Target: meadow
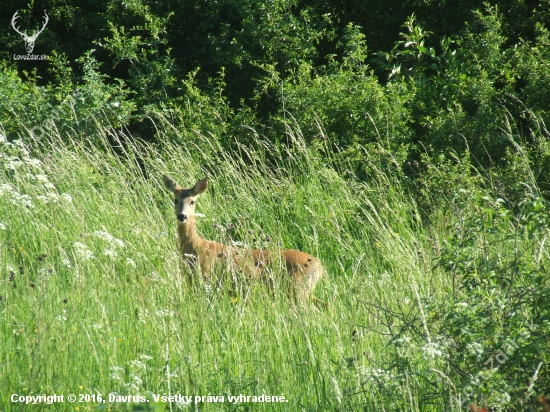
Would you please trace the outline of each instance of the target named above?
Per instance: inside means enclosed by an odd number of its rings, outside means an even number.
[[[546,125],[550,120],[550,39],[548,2],[517,0],[490,3],[409,1],[384,3],[366,0],[357,9],[337,0],[299,2],[294,0],[134,1],[99,0],[89,10],[74,1],[43,0],[50,20],[34,48],[48,60],[12,60],[26,45],[15,30],[0,32],[0,155],[0,411],[452,411],[549,411],[550,390],[550,133]],[[197,202],[198,230],[204,238],[243,249],[298,249],[319,258],[327,271],[314,292],[317,299],[302,307],[289,298],[283,272],[270,271],[272,288],[256,280],[233,285],[222,267],[218,270],[219,282],[207,282],[183,265],[178,251],[174,199],[162,182],[166,173],[187,188],[206,177],[210,183]],[[43,6],[24,9],[14,0],[9,0],[0,19],[8,28],[16,13],[21,30],[46,26]]]
[[[293,150],[263,144],[254,149],[247,147],[248,164],[228,153],[209,163],[209,169],[186,148],[168,144],[160,150],[132,145],[125,148],[122,155],[74,141],[69,145],[51,140],[49,155],[34,157],[23,141],[2,142],[1,194],[2,338],[5,346],[2,362],[2,393],[30,394],[57,393],[142,394],[153,400],[150,394],[215,395],[284,395],[289,404],[231,404],[170,405],[170,409],[213,410],[294,410],[347,409],[357,404],[377,410],[375,393],[380,379],[397,403],[417,404],[422,393],[431,390],[413,373],[406,375],[380,369],[392,337],[382,334],[385,314],[421,310],[420,298],[445,290],[447,281],[429,269],[429,256],[421,257],[428,233],[423,229],[413,203],[382,173],[371,185],[343,179],[303,144],[298,131],[293,131]],[[248,293],[237,296],[199,284],[190,288],[180,267],[176,244],[176,225],[171,196],[163,189],[161,175],[167,172],[188,184],[205,175],[212,183],[196,207],[206,216],[199,221],[199,230],[206,238],[243,247],[303,249],[320,257],[328,272],[315,294],[329,303],[327,308],[296,308],[284,293],[263,287],[249,288]],[[405,342],[404,351],[437,365],[437,341]],[[87,402],[80,404],[54,404],[54,410],[91,409],[132,410],[133,406]],[[1,410],[20,409],[4,395]],[[278,167],[266,168],[265,157],[269,156]],[[144,410],[163,407],[147,403]]]

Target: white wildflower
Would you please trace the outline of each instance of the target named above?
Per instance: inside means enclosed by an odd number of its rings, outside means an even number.
[[[51,277],[53,273],[53,270],[51,269],[41,268],[40,270],[39,268],[38,274],[39,278],[45,281],[48,281]]]
[[[140,357],[141,360],[144,361],[153,360],[153,357],[150,356],[145,354],[141,354]]]
[[[66,316],[58,315],[56,318],[56,320],[60,322],[61,323],[65,322],[67,319],[67,317]]]
[[[93,234],[94,237],[108,242],[111,246],[123,248],[126,246],[122,240],[116,238],[106,231],[95,231]]]
[[[146,364],[140,360],[131,360],[133,361],[129,361],[128,363],[133,371],[141,371],[146,369]]]
[[[21,194],[15,191],[12,192],[12,197],[9,201],[13,204],[17,205],[18,206],[24,206],[29,208],[33,208],[35,206],[34,205],[30,196],[25,194]]]
[[[160,309],[156,311],[156,315],[160,317],[173,317],[175,313],[173,312],[175,311],[164,309]]]
[[[0,230],[7,230],[7,224],[0,222]]]
[[[75,272],[73,277],[75,282],[82,283],[83,283],[84,279],[82,275],[78,270],[78,268],[76,268]]]
[[[16,200],[19,205],[30,207],[34,207],[34,204],[33,204],[30,196],[25,194],[17,196]]]
[[[149,313],[148,309],[144,309],[143,312],[139,311],[138,314],[138,318],[141,323],[147,323],[147,318],[149,317]],[[140,356],[140,359],[144,359],[142,357],[147,355],[144,355]]]
[[[137,266],[134,260],[130,258],[126,258],[126,263],[129,267],[130,266],[135,269]]]
[[[94,258],[94,255],[92,251],[85,245],[79,242],[74,242],[73,245],[73,250],[75,251],[76,255],[80,257],[84,260],[89,260]]]
[[[112,244],[113,244],[121,248],[124,248],[125,246],[124,242],[120,239],[114,238]]]
[[[94,237],[110,242],[112,242],[114,238],[111,234],[105,231],[95,231],[93,234]]]
[[[103,252],[103,255],[106,256],[114,258],[118,256],[118,253],[114,251],[109,249],[105,249]]]
[[[397,345],[403,345],[410,344],[411,340],[411,338],[407,336],[402,338],[394,340],[394,343]]]
[[[110,368],[111,369],[111,373],[109,376],[111,380],[115,381],[122,382],[123,380],[122,376],[124,372],[124,369],[120,368],[115,366]]]
[[[0,195],[2,195],[5,193],[10,193],[10,194],[14,192],[14,188],[9,184],[4,184],[0,185]]]
[[[62,203],[67,203],[65,204],[72,203],[72,197],[70,195],[66,193],[62,193],[60,196],[60,199]]]
[[[40,167],[42,163],[40,160],[33,158],[26,158],[24,159],[27,164],[28,165],[32,167],[38,168]]]
[[[34,179],[40,183],[46,183],[50,181],[46,175],[38,174],[34,176]]]
[[[48,182],[43,184],[43,187],[50,190],[55,190],[55,185],[52,183]]]
[[[85,250],[83,249],[88,249],[88,247],[80,242],[74,242],[73,244],[73,248],[76,249]]]
[[[133,383],[129,382],[122,385],[130,392],[138,392],[140,388]]]
[[[206,216],[204,214],[196,212],[195,215],[196,217],[205,218]]]
[[[68,268],[72,268],[72,265],[70,260],[66,257],[62,257],[61,260],[64,265]]]
[[[372,368],[368,367],[363,367],[359,369],[359,373],[362,377],[372,381],[386,380],[385,377],[386,379],[387,372],[381,369]]]
[[[18,170],[16,169],[24,163],[18,160],[11,160],[4,164],[4,168],[12,170]]]
[[[24,143],[23,143],[22,139],[17,139],[13,141],[13,144],[20,147],[20,148],[25,149]]]
[[[22,165],[23,165],[23,162],[22,162],[16,158],[15,159],[11,158],[8,158],[8,160],[4,165],[5,169],[15,170]]]
[[[36,196],[37,199],[45,203],[57,203],[59,199],[59,195],[56,193],[46,193],[46,195],[44,195]]]
[[[100,324],[94,324],[90,325],[93,326],[91,327],[97,330],[101,329],[104,327]]]
[[[7,141],[5,136],[1,134],[0,135],[0,143],[3,143]]]
[[[59,251],[61,256],[61,261],[68,269],[72,268],[72,265],[70,260],[69,259],[67,254],[64,249],[60,246],[58,246]]]
[[[482,345],[476,342],[472,342],[472,343],[467,344],[466,348],[470,353],[479,358],[483,353],[483,349]]]
[[[437,343],[431,342],[421,348],[423,352],[425,358],[429,358],[427,357],[434,358],[439,357],[443,355],[443,353],[440,348],[440,347]]]
[[[143,382],[139,375],[131,375],[132,383],[133,383],[137,386],[141,386]]]

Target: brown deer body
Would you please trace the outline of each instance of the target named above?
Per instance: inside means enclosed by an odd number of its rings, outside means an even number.
[[[313,292],[324,271],[320,260],[307,253],[295,250],[282,250],[278,252],[266,250],[247,250],[221,244],[201,238],[197,233],[195,215],[195,203],[197,198],[207,188],[207,179],[197,182],[191,189],[184,189],[168,176],[164,175],[163,180],[165,185],[175,196],[174,205],[178,223],[179,246],[183,259],[192,270],[198,262],[204,280],[209,280],[217,265],[227,265],[233,274],[251,278],[258,278],[266,280],[266,269],[273,269],[282,268],[289,276],[291,293],[295,296],[297,302],[303,304],[313,297]]]

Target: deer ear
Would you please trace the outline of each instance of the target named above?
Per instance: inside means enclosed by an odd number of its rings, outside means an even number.
[[[174,192],[181,187],[171,178],[167,175],[163,175],[163,181],[166,188],[172,192]]]
[[[206,178],[199,181],[195,184],[191,190],[194,196],[198,195],[202,193],[206,190],[208,183],[208,179]]]

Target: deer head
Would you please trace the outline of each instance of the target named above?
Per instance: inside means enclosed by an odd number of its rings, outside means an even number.
[[[35,42],[39,34],[43,31],[47,24],[49,20],[48,14],[44,10],[45,18],[44,23],[40,29],[35,31],[31,36],[27,35],[27,32],[21,32],[17,26],[16,28],[16,21],[18,17],[18,11],[16,11],[13,16],[11,22],[14,29],[17,33],[21,35],[25,43],[25,47],[28,54],[32,53],[35,45]]]
[[[209,181],[206,178],[199,181],[190,189],[184,189],[171,178],[167,175],[163,175],[163,180],[167,189],[174,193],[175,198],[174,205],[175,213],[180,224],[185,224],[188,219],[194,217],[195,213],[195,204],[198,196],[206,190]]]

